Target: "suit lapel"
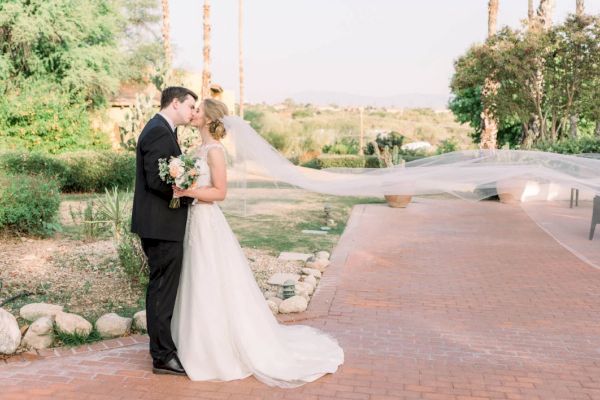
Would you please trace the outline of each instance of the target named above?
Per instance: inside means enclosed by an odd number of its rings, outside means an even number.
[[[156,118],[167,128],[174,143],[178,149],[180,153],[182,153],[181,149],[179,145],[176,137],[175,134],[171,128],[170,124],[168,123],[164,117],[159,114],[156,114],[155,117]]]

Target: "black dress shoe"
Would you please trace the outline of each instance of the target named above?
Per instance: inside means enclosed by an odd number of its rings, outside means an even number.
[[[158,374],[165,374],[185,376],[186,375],[185,371],[180,362],[176,355],[170,359],[168,362],[164,363],[160,361],[153,361],[153,373]]]

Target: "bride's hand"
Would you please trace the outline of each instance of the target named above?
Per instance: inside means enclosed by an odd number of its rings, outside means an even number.
[[[173,196],[174,198],[187,197],[192,197],[189,192],[191,191],[189,190],[180,188],[175,185],[172,186],[173,192]]]

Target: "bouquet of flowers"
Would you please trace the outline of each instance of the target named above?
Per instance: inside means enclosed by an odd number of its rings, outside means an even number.
[[[185,189],[188,189],[194,187],[198,175],[198,171],[196,167],[196,158],[194,158],[183,154],[177,157],[170,157],[170,159],[162,158],[158,160],[159,166],[159,175],[161,180],[168,184],[174,184],[178,187]],[[174,198],[170,201],[169,208],[180,208],[180,198]]]

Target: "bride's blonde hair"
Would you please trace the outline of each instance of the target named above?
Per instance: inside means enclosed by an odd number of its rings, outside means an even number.
[[[203,100],[202,105],[204,112],[205,117],[209,120],[208,124],[208,128],[211,135],[214,139],[219,140],[226,136],[226,130],[222,121],[222,117],[229,115],[229,111],[226,105],[222,102],[218,100],[208,98]]]

